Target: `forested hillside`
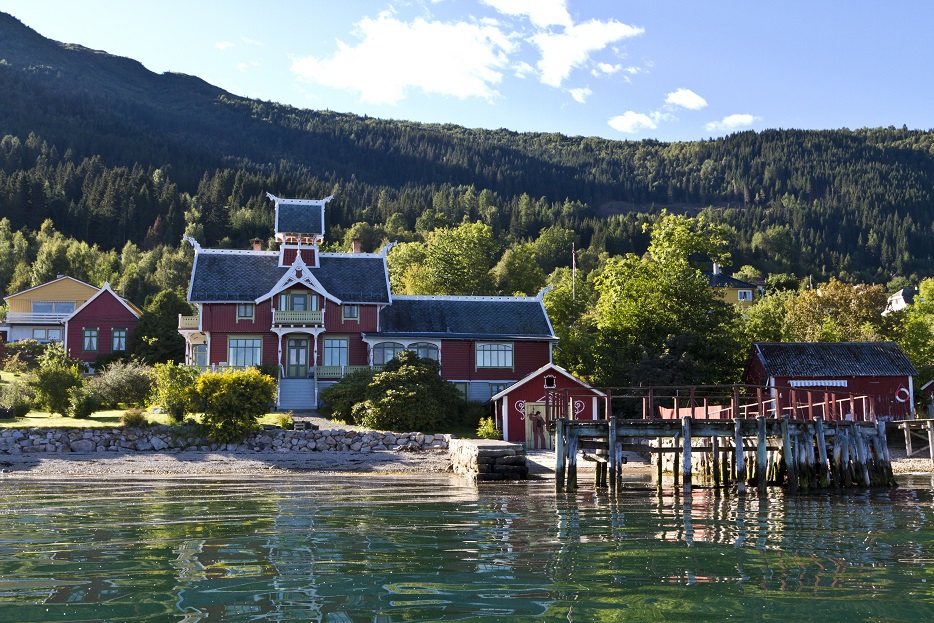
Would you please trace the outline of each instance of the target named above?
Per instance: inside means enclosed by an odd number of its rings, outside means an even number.
[[[896,275],[923,277],[934,273],[934,252],[928,242],[934,220],[934,132],[887,129],[746,132],[715,140],[686,143],[635,142],[388,121],[242,99],[188,75],[151,73],[135,61],[47,40],[8,15],[0,13],[0,215],[9,218],[11,230],[38,230],[47,217],[61,233],[109,251],[131,242],[145,251],[166,244],[174,246],[187,226],[208,245],[244,247],[252,236],[269,237],[273,208],[263,193],[312,198],[335,194],[328,208],[329,240],[336,241],[355,223],[366,222],[401,240],[421,226],[481,221],[492,229],[501,250],[538,237],[541,230],[554,225],[572,231],[584,257],[645,251],[649,241],[641,226],[665,208],[673,212],[710,211],[711,218],[731,226],[734,267],[750,263],[763,271],[884,282]]]

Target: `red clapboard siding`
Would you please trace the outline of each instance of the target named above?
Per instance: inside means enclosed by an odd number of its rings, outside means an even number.
[[[111,292],[105,290],[69,320],[67,331],[68,352],[71,357],[83,361],[92,361],[101,355],[112,353],[112,345],[113,329],[117,328],[126,329],[130,331],[135,327],[138,321],[137,317],[125,307],[121,301]],[[85,328],[96,328],[98,332],[98,350],[91,352],[83,352],[83,332]]]
[[[442,376],[447,379],[456,380],[479,380],[502,381],[520,379],[549,362],[549,342],[514,342],[513,368],[475,368],[475,341],[467,340],[444,340],[441,347]]]
[[[254,320],[238,320],[236,315],[237,305],[230,303],[211,303],[202,305],[202,327],[204,331],[228,333],[257,334],[269,332],[272,322],[272,312],[271,301],[267,300],[254,307]]]
[[[326,331],[336,333],[347,333],[376,332],[378,323],[377,305],[358,305],[359,321],[355,320],[343,321],[343,315],[342,306],[328,300],[325,306],[324,318]]]

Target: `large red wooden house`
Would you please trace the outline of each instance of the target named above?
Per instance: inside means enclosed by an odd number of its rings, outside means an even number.
[[[196,250],[188,297],[199,313],[179,318],[179,330],[186,340],[186,363],[202,366],[270,366],[278,370],[278,409],[310,409],[317,406],[319,390],[359,367],[380,366],[405,349],[440,361],[442,377],[456,384],[468,399],[481,402],[550,361],[552,345],[557,341],[542,302],[543,297],[392,296],[385,259],[388,247],[376,254],[319,252],[324,235],[324,211],[328,200],[281,199],[270,194],[276,208],[275,227],[276,251],[206,249],[188,238]]]

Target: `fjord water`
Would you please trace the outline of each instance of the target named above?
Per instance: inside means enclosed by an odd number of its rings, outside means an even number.
[[[34,480],[10,478],[0,482],[0,622],[109,621],[296,621],[387,623],[421,621],[826,621],[934,621],[934,483],[930,477],[906,478],[899,489],[860,494],[827,494],[791,497],[772,490],[767,497],[695,489],[688,498],[670,489],[660,495],[648,488],[627,488],[614,498],[587,490],[556,497],[549,482],[473,487],[452,478],[299,475],[289,479]]]

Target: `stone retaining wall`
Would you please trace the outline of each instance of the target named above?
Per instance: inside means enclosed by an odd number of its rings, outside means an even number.
[[[449,446],[453,470],[455,473],[482,481],[524,479],[528,477],[529,469],[526,462],[525,448],[520,444],[494,440],[470,440],[452,439]]]
[[[366,453],[382,450],[419,451],[431,448],[448,448],[450,435],[428,435],[420,433],[390,433],[374,431],[318,430],[297,431],[277,429],[265,430],[250,436],[243,443],[217,444],[197,435],[194,428],[182,427],[152,426],[145,428],[13,428],[0,430],[0,454],[45,453],[78,453],[150,451],[175,452],[184,451],[271,452],[299,452],[329,451]]]

